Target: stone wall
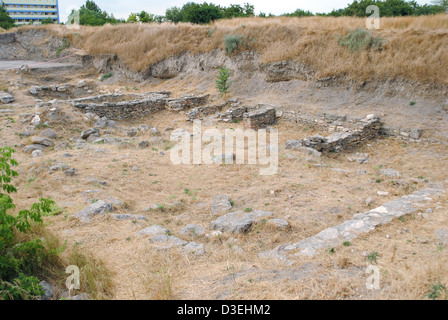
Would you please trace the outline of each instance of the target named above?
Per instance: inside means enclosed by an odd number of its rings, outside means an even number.
[[[357,147],[364,142],[377,138],[381,133],[382,125],[378,117],[374,115],[369,115],[364,119],[354,128],[340,132],[336,132],[326,137],[315,135],[302,140],[291,140],[287,142],[286,149],[299,149],[303,147],[308,147],[323,153],[344,151],[348,151]]]
[[[307,114],[288,110],[283,112],[282,120],[286,121],[314,127],[318,129],[328,131],[329,133],[342,132],[349,132],[363,125],[364,119],[353,117],[348,117],[344,115],[338,115],[325,113],[316,115]],[[423,132],[423,130],[419,128],[405,128],[382,126],[380,130],[380,135],[384,136],[395,137],[413,141],[420,139]]]
[[[122,120],[132,118],[138,118],[166,109],[173,111],[182,111],[188,108],[202,104],[207,102],[209,95],[196,97],[192,96],[188,96],[180,99],[169,99],[171,92],[153,92],[141,95],[139,94],[110,94],[71,100],[74,107],[81,109],[87,113],[92,113],[97,115],[102,118],[103,117],[114,120]]]

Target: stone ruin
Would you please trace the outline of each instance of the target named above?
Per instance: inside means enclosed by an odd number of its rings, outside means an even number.
[[[101,118],[116,120],[122,120],[132,118],[140,118],[165,109],[176,112],[185,112],[188,121],[212,119],[229,123],[242,121],[249,127],[254,129],[267,128],[277,123],[279,117],[283,120],[311,126],[326,130],[331,134],[326,137],[319,135],[315,135],[304,139],[287,141],[286,149],[306,149],[313,152],[322,153],[348,151],[357,147],[364,142],[383,136],[399,137],[405,139],[418,140],[421,136],[422,130],[417,128],[411,129],[384,127],[378,116],[372,114],[363,119],[325,113],[317,116],[291,111],[284,111],[278,107],[266,104],[260,104],[253,106],[244,106],[235,98],[218,105],[207,105],[209,95],[196,96],[190,95],[179,98],[171,98],[171,92],[152,92],[145,94],[110,94],[71,100],[73,106],[87,113],[94,114]]]
[[[291,140],[287,142],[286,149],[298,149],[304,147],[311,148],[320,152],[338,152],[352,149],[366,141],[372,140],[380,136],[382,125],[378,116],[372,114],[363,119],[352,128],[344,128],[344,131],[334,133],[326,137],[320,135],[316,135],[300,140]]]

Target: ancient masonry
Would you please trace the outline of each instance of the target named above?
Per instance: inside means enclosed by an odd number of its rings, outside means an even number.
[[[173,111],[182,111],[205,103],[208,99],[208,95],[198,97],[190,96],[186,96],[180,99],[170,99],[170,92],[154,92],[143,95],[137,95],[111,94],[70,100],[74,107],[81,109],[87,113],[92,113],[102,117],[115,120],[122,120],[130,118],[138,118],[166,109]]]
[[[356,214],[353,218],[337,226],[326,229],[312,237],[304,239],[296,243],[283,245],[278,247],[271,251],[260,253],[259,256],[264,258],[277,259],[290,266],[296,262],[292,259],[302,256],[313,256],[319,253],[320,250],[340,245],[345,241],[349,241],[354,239],[361,235],[374,230],[377,226],[386,224],[397,218],[416,212],[432,200],[431,196],[436,196],[445,193],[441,185],[430,185],[425,189],[417,191],[410,195],[404,196],[394,201],[392,201],[368,212]]]
[[[284,111],[280,108],[272,105],[260,104],[253,106],[244,106],[236,98],[219,105],[207,105],[209,95],[205,95],[196,97],[191,95],[176,99],[170,98],[171,92],[152,92],[145,94],[111,94],[70,100],[74,107],[81,109],[87,113],[91,113],[114,120],[121,120],[131,118],[139,118],[165,109],[176,112],[186,112],[186,118],[190,121],[210,118],[225,122],[238,122],[243,121],[250,127],[255,129],[266,128],[277,123],[279,118],[285,121],[314,126],[332,133],[326,137],[317,135],[300,140],[290,140],[286,145],[286,149],[310,148],[322,153],[349,150],[354,148],[366,141],[372,140],[381,135],[399,137],[405,139],[416,140],[421,137],[422,130],[417,128],[409,129],[384,127],[378,116],[372,114],[363,119],[337,115],[325,114],[314,116],[292,111]]]

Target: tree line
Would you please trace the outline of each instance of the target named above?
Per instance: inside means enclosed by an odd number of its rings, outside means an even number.
[[[260,13],[256,16],[254,4],[246,3],[242,6],[237,4],[233,4],[227,7],[205,2],[201,4],[199,3],[189,2],[180,7],[174,7],[168,8],[163,16],[150,13],[146,11],[142,11],[137,13],[131,13],[127,19],[119,19],[103,10],[92,0],[88,0],[79,10],[80,24],[90,26],[101,26],[107,23],[113,24],[126,23],[133,23],[170,22],[177,23],[182,22],[200,24],[207,24],[213,21],[221,19],[228,19],[240,17],[276,17],[272,14]],[[299,17],[314,16],[350,16],[365,17],[369,15],[366,12],[367,7],[371,5],[379,6],[381,17],[400,16],[413,16],[439,14],[439,13],[448,12],[448,0],[436,0],[431,4],[420,5],[416,1],[396,0],[355,0],[345,8],[332,11],[328,13],[313,13],[309,11],[298,9],[291,13],[286,13],[279,16]],[[14,26],[14,22],[9,16],[3,6],[0,10],[0,27],[4,29],[8,29]],[[42,23],[54,23],[52,19],[47,19]]]
[[[240,17],[275,17],[275,15],[263,13],[255,14],[255,6],[247,2],[243,6],[235,4],[226,7],[205,2],[201,4],[199,3],[189,2],[180,7],[172,7],[167,9],[164,16],[157,15],[142,11],[138,13],[131,13],[127,19],[116,19],[98,7],[93,0],[87,0],[86,5],[82,6],[80,10],[80,23],[83,25],[102,25],[106,23],[116,24],[117,23],[132,23],[171,22],[176,23],[183,22],[199,24],[207,24],[213,21],[221,19],[228,19]],[[375,5],[379,7],[381,16],[385,17],[396,16],[413,16],[439,14],[448,11],[448,0],[436,0],[431,4],[420,5],[416,1],[396,0],[355,0],[345,8],[331,11],[330,13],[314,13],[300,9],[293,12],[280,15],[281,16],[297,17],[316,16],[350,16],[365,17],[369,15],[366,12],[367,7],[371,5]]]

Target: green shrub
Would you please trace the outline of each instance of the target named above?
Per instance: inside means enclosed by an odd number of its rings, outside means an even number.
[[[44,295],[44,291],[39,283],[39,281],[36,277],[32,276],[27,277],[22,273],[17,277],[11,282],[13,283],[5,282],[0,279],[0,300],[16,300],[18,299],[23,300],[27,300],[36,299],[41,296]]]
[[[352,51],[357,51],[366,50],[371,48],[377,51],[381,51],[383,46],[384,40],[379,37],[375,37],[368,31],[362,28],[358,28],[351,31],[344,37],[339,39],[338,44],[345,47]]]
[[[235,35],[226,35],[224,38],[224,47],[226,54],[230,55],[240,49],[240,48],[244,43],[244,36],[237,34]]]

